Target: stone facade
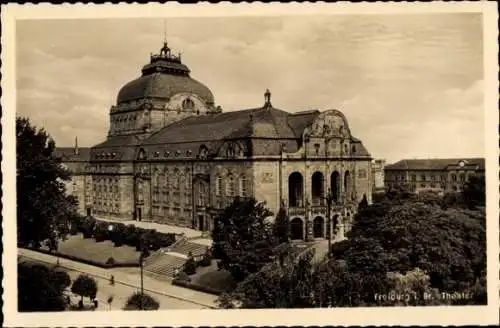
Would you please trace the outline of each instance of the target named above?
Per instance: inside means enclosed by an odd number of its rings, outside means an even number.
[[[384,190],[385,183],[384,172],[384,168],[386,164],[386,160],[382,159],[377,159],[373,161],[372,165],[373,187],[373,192],[383,192]]]
[[[483,158],[456,159],[422,159],[402,160],[393,164],[385,166],[385,185],[388,187],[397,184],[408,184],[414,192],[433,191],[440,193],[461,191],[465,182],[473,175],[485,175],[485,162]]]
[[[332,234],[342,234],[348,230],[359,203],[365,195],[370,203],[374,182],[371,156],[360,141],[352,135],[346,117],[339,110],[309,111],[294,114],[272,107],[270,91],[265,92],[263,107],[224,113],[214,105],[211,92],[198,82],[190,79],[188,68],[180,63],[180,58],[170,56],[165,45],[160,55],[152,56],[151,63],[145,66],[142,77],[125,85],[118,95],[117,104],[110,109],[110,128],[106,141],[89,149],[59,149],[63,161],[74,173],[71,191],[78,197],[80,211],[84,214],[119,219],[151,221],[209,231],[213,228],[213,216],[238,197],[252,197],[264,202],[275,215],[282,206],[290,216],[293,239],[325,238],[328,230],[328,212],[331,220]],[[147,83],[148,88],[136,87]],[[152,69],[156,64],[160,69]]]

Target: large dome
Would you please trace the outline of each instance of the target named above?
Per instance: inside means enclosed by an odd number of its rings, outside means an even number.
[[[182,93],[191,93],[195,94],[203,100],[209,106],[214,104],[214,100],[212,92],[203,84],[193,79],[189,75],[190,71],[186,65],[182,64],[180,54],[177,56],[172,55],[166,42],[158,55],[152,55],[150,63],[144,66],[142,70],[142,76],[128,83],[122,87],[117,96],[117,104],[145,98],[168,99],[177,94]]]
[[[168,99],[176,94],[186,92],[193,93],[200,97],[207,105],[212,105],[214,102],[214,98],[212,92],[203,84],[187,76],[172,75],[163,73],[152,73],[154,74],[143,75],[143,76],[128,83],[122,87],[118,94],[117,99],[118,104],[134,100],[146,98]]]

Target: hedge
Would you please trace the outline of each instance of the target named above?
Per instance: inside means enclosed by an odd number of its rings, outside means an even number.
[[[173,285],[176,285],[182,287],[188,288],[194,290],[203,292],[219,296],[224,292],[214,288],[202,285],[195,284],[190,282],[175,278],[172,282]]]
[[[30,247],[23,247],[23,248],[42,253],[51,255],[55,255],[62,258],[79,262],[86,264],[95,266],[108,269],[108,268],[127,267],[138,267],[141,265],[137,262],[123,262],[107,263],[109,260],[105,263],[100,262],[81,258],[71,255],[61,253],[57,252],[51,252],[47,250],[43,249],[36,248]]]
[[[122,223],[113,223],[113,230],[109,231],[110,222],[100,221],[90,216],[88,217],[77,217],[72,219],[71,226],[71,230],[74,231],[81,232],[85,238],[94,238],[98,242],[108,240],[112,241],[116,247],[127,245],[140,250],[141,241],[146,245],[148,245],[149,250],[155,251],[159,249],[168,247],[175,242],[175,234],[171,233],[162,233],[152,229],[145,229],[137,227],[133,225],[126,225]]]

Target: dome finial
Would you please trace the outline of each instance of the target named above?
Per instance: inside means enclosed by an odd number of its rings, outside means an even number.
[[[271,93],[268,88],[267,90],[266,88],[266,91],[264,95],[265,99],[265,105],[271,105],[271,101],[270,103],[271,97]]]

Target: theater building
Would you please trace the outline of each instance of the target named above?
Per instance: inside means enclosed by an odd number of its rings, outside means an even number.
[[[453,159],[407,159],[401,160],[393,164],[386,165],[384,169],[385,173],[385,183],[387,187],[397,184],[406,184],[410,186],[413,192],[430,191],[434,191],[440,193],[453,192],[457,192],[461,191],[464,185],[472,175],[485,175],[485,162],[484,158],[467,158],[463,159],[457,158]]]
[[[109,131],[105,141],[90,148],[59,148],[58,153],[63,159],[64,164],[74,172],[73,179],[68,184],[68,191],[76,196],[82,213],[117,219],[151,221],[203,230],[212,230],[214,214],[232,202],[235,197],[253,197],[266,203],[268,208],[276,214],[280,206],[286,209],[291,221],[292,238],[297,239],[325,238],[327,217],[326,196],[329,190],[333,196],[331,211],[333,230],[342,233],[350,228],[351,219],[364,195],[370,203],[373,185],[371,157],[360,140],[354,137],[344,114],[336,109],[314,110],[291,113],[273,106],[271,92],[267,90],[255,108],[223,112],[215,103],[212,93],[207,87],[190,76],[190,71],[165,43],[158,55],[151,55],[149,63],[143,67],[141,76],[122,87],[118,94],[116,104],[109,109]]]

